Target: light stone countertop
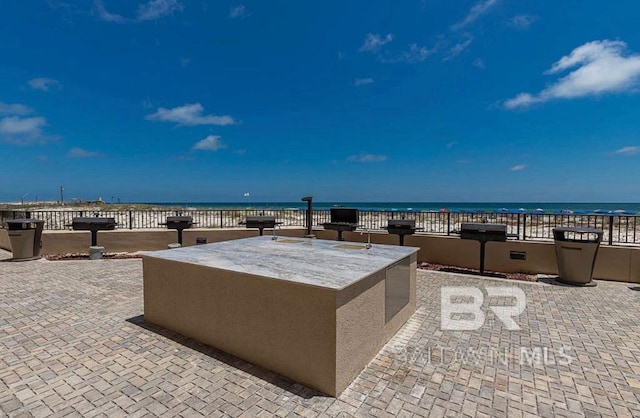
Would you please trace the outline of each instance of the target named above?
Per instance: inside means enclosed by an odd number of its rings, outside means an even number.
[[[199,265],[304,284],[336,290],[342,289],[417,252],[420,248],[374,244],[367,250],[365,244],[343,241],[334,241],[300,238],[280,237],[273,241],[271,236],[263,236],[150,252],[143,256]]]

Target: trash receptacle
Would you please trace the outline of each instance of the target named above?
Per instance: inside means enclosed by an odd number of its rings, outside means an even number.
[[[603,236],[603,230],[593,228],[573,227],[559,227],[553,229],[559,276],[559,281],[570,284],[584,286],[596,286],[595,282],[592,281],[595,262],[600,243]]]
[[[12,261],[23,261],[32,260],[40,258],[41,241],[44,221],[35,219],[15,219],[11,220],[7,220],[8,234],[11,244],[13,257]]]

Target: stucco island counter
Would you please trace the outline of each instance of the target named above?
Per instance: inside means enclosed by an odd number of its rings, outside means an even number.
[[[415,311],[416,301],[416,248],[374,244],[369,250],[362,244],[310,239],[258,237],[152,252],[143,256],[144,297],[144,320],[192,338],[335,397],[344,390]]]

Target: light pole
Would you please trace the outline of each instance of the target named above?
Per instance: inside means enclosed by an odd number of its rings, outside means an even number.
[[[21,205],[24,206],[24,198],[28,195],[30,194],[28,193],[24,193],[26,194],[22,195],[21,200]]]

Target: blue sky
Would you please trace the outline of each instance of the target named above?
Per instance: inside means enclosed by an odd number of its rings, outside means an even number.
[[[308,194],[322,201],[430,201],[639,202],[640,197],[640,32],[636,29],[640,3],[629,0],[610,2],[589,0],[537,1],[502,0],[306,1],[105,0],[89,1],[1,1],[0,11],[0,201],[56,200],[63,185],[66,197],[129,201],[243,201],[245,192],[255,201],[296,201]]]

